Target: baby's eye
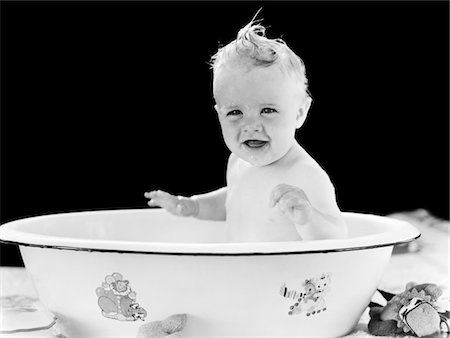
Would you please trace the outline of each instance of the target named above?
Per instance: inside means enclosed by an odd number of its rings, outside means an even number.
[[[226,114],[227,117],[232,118],[236,118],[241,116],[242,114],[243,113],[239,110],[233,110],[227,113]]]
[[[261,114],[271,114],[278,113],[278,111],[272,108],[264,108],[261,110]]]

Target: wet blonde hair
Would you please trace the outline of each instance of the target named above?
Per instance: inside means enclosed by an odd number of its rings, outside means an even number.
[[[274,65],[278,65],[282,71],[294,77],[299,81],[307,96],[310,96],[308,90],[308,81],[306,75],[304,63],[300,57],[293,52],[281,38],[273,39],[267,38],[265,34],[265,27],[260,24],[261,20],[255,20],[255,18],[239,31],[235,40],[219,49],[216,54],[212,56],[210,64],[213,70],[214,78],[219,70],[226,66],[234,67],[239,66],[249,70],[255,67],[268,67]]]

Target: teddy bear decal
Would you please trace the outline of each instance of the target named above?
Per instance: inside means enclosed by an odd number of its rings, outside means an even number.
[[[100,307],[102,315],[107,318],[123,321],[135,321],[139,319],[142,320],[147,316],[147,311],[136,302],[136,292],[133,291],[129,285],[129,281],[123,279],[123,276],[119,273],[116,272],[111,275],[106,276],[102,286],[96,289],[96,293],[98,297],[98,306]]]
[[[305,313],[307,317],[327,310],[324,295],[329,291],[329,286],[331,281],[330,276],[331,276],[330,272],[314,278],[306,279],[302,284],[302,288],[298,290],[289,290],[284,283],[280,290],[280,294],[282,297],[295,300],[294,304],[290,306],[288,313],[290,315]]]

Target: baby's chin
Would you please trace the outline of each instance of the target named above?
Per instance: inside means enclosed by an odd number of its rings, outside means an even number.
[[[236,152],[233,153],[240,158],[253,166],[258,167],[262,167],[270,165],[275,163],[284,158],[288,153],[290,148],[284,149],[284,151],[281,149],[277,149],[269,148],[264,151],[260,152],[256,151],[254,152],[250,151],[243,151],[240,149]]]
[[[263,167],[271,164],[280,159],[268,154],[261,155],[243,154],[235,154],[240,158],[253,166],[258,167]]]

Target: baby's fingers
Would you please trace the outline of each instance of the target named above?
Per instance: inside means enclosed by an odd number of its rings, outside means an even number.
[[[310,220],[312,211],[312,207],[309,201],[302,190],[300,194],[298,191],[292,191],[283,195],[283,196],[277,206],[281,212],[282,212],[292,220],[294,224],[301,225],[308,223]]]
[[[288,212],[292,213],[296,211],[301,211],[310,206],[309,200],[297,192],[296,191],[292,191],[283,195],[278,204],[279,208],[284,212]]]
[[[164,208],[168,208],[171,203],[172,205],[171,200],[175,198],[175,197],[166,192],[160,190],[156,191],[147,192],[143,195],[151,200],[148,203],[149,206],[160,206]]]
[[[284,184],[279,184],[272,190],[269,201],[269,205],[270,207],[274,207],[281,199],[285,194],[294,189],[296,189],[295,187],[290,185]]]
[[[163,198],[168,196],[172,196],[168,193],[160,190],[153,190],[155,191],[145,192],[144,195],[147,198]]]
[[[160,206],[152,199],[151,199],[147,202],[148,206],[154,207],[152,206]]]

